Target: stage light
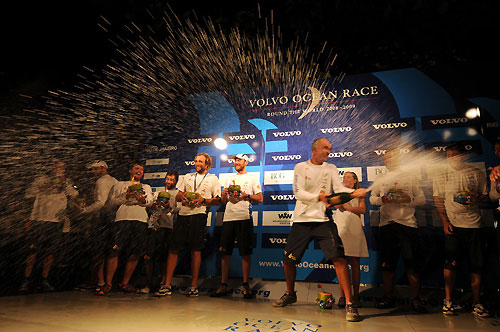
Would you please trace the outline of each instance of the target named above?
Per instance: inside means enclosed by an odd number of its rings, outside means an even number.
[[[468,128],[467,133],[470,136],[474,136],[478,134],[477,130],[473,128]]]
[[[220,154],[220,160],[223,161],[227,161],[228,160],[228,156],[226,154],[222,154],[221,156]]]
[[[214,142],[215,147],[220,150],[222,150],[226,149],[227,145],[227,141],[222,138],[217,138]]]
[[[473,119],[480,116],[480,112],[479,108],[475,107],[476,108],[471,108],[466,111],[465,116],[469,119]]]

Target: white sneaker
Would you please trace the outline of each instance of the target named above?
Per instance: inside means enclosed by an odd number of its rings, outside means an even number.
[[[357,308],[356,308],[351,304],[353,303],[349,303],[347,304],[346,305],[346,320],[350,322],[356,322],[360,320],[360,317]]]
[[[147,285],[146,287],[140,289],[139,292],[141,294],[148,294],[150,293],[150,289]]]

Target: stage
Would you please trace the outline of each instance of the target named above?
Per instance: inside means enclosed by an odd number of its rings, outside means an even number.
[[[500,331],[500,319],[495,318],[483,319],[476,319],[470,312],[451,317],[444,317],[439,309],[435,312],[423,315],[411,313],[404,308],[378,310],[372,307],[360,308],[361,322],[350,323],[345,320],[345,311],[334,306],[333,310],[321,310],[316,304],[302,300],[285,308],[275,308],[270,304],[273,299],[261,298],[246,300],[238,297],[212,298],[206,295],[195,298],[188,298],[179,291],[168,297],[158,298],[148,295],[123,294],[116,292],[107,297],[97,297],[92,292],[70,291],[62,292],[33,294],[20,296],[8,296],[0,298],[0,331],[32,332],[95,332],[184,331],[236,331],[240,332],[303,331],[382,331],[386,332],[397,331],[433,332],[440,331]]]

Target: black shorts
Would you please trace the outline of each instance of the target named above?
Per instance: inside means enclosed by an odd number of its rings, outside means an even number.
[[[338,231],[335,223],[331,221],[327,222],[294,222],[287,238],[287,244],[284,251],[284,261],[295,264],[299,264],[309,244],[313,240],[317,240],[325,256],[326,260],[330,260],[337,257],[345,257],[343,245],[338,233]]]
[[[88,240],[89,246],[89,254],[92,258],[97,259],[106,257],[109,251],[111,243],[114,238],[112,231],[114,227],[114,223],[112,224],[104,225],[100,223],[96,223],[91,225],[90,232]]]
[[[474,273],[480,273],[483,266],[483,250],[481,238],[481,228],[462,228],[453,226],[453,234],[449,235],[445,234],[445,262],[444,267],[445,269],[454,271],[461,262],[466,261],[469,268],[469,272]]]
[[[147,235],[148,227],[147,223],[135,220],[121,220],[114,223],[114,240],[111,246],[111,251],[117,253],[115,252],[125,251],[129,255],[143,255],[145,250],[145,244],[147,240]]]
[[[162,227],[156,230],[152,229],[148,229],[148,239],[146,247],[146,256],[148,259],[155,260],[162,262],[166,261],[168,256],[169,242],[171,235],[172,231],[170,228]]]
[[[252,254],[253,247],[252,243],[253,239],[253,222],[250,218],[246,220],[239,220],[223,222],[223,226],[222,231],[220,245],[220,250],[223,255],[232,255],[235,240],[237,240],[239,252],[240,256],[247,256]]]
[[[62,236],[63,222],[58,222],[36,221],[32,221],[27,236],[27,244],[29,249],[32,253],[36,253],[43,257],[57,254],[61,249],[63,243]]]
[[[407,273],[414,274],[419,274],[422,269],[421,265],[422,259],[418,257],[423,253],[419,249],[419,242],[418,229],[400,224],[396,222],[379,227],[379,231],[378,244],[382,271],[386,271],[395,272],[396,270],[400,255],[403,259]]]
[[[188,247],[192,251],[198,251],[205,248],[206,238],[206,234],[207,214],[203,213],[204,214],[198,214],[186,216],[178,215],[176,222],[174,224],[170,244],[170,250],[178,251]]]

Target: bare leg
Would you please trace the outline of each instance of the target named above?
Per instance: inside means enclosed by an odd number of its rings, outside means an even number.
[[[167,261],[169,260],[165,260],[164,262],[160,264],[161,274],[161,284],[163,284],[164,285],[166,281],[167,267]]]
[[[32,271],[34,267],[36,260],[37,254],[35,253],[30,255],[29,255],[26,260],[26,265],[24,273],[24,277],[27,278],[31,277]]]
[[[449,269],[444,269],[444,273],[445,291],[446,300],[451,300],[452,298],[453,293],[455,284],[456,276],[456,271],[448,270]]]
[[[98,285],[102,285],[105,283],[104,276],[104,260],[102,260],[102,261],[98,263],[97,270],[97,283]]]
[[[242,256],[242,265],[243,283],[248,282],[250,272],[251,268],[251,256],[249,255],[245,256]]]
[[[287,292],[287,293],[292,294],[295,292],[294,287],[295,282],[296,278],[296,265],[292,263],[286,262],[284,262],[284,271],[286,280]]]
[[[170,250],[169,253],[167,263],[166,273],[165,284],[167,286],[171,286],[171,284],[173,276],[177,262],[179,252],[177,251]]]
[[[54,260],[54,256],[52,255],[48,255],[44,260],[42,266],[42,278],[46,279],[47,278],[51,268],[52,264]]]
[[[357,301],[359,301],[360,276],[360,258],[358,257],[350,257],[351,267],[352,279],[353,295],[353,299]]]
[[[411,298],[415,298],[415,297],[419,296],[420,288],[420,277],[418,274],[414,274],[408,273],[407,277],[408,277],[409,284],[410,286]]]
[[[113,278],[117,268],[118,264],[118,253],[113,253],[108,257],[106,267],[106,284],[111,286],[112,284]]]
[[[221,283],[227,283],[229,273],[231,256],[229,255],[223,255],[221,265]]]
[[[350,278],[348,266],[347,261],[344,257],[336,257],[332,259],[336,271],[340,286],[343,290],[346,298],[346,303],[352,303],[352,295],[350,283]]]
[[[479,302],[480,300],[480,295],[481,279],[481,275],[477,273],[470,273],[471,284],[471,288],[472,292],[473,302]]]
[[[192,280],[191,287],[197,287],[198,282],[199,272],[201,264],[201,250],[191,251],[192,258],[191,256],[191,264]]]
[[[134,272],[139,260],[139,256],[137,255],[131,255],[128,260],[125,266],[125,269],[124,274],[122,280],[122,284],[124,285],[128,284]]]

